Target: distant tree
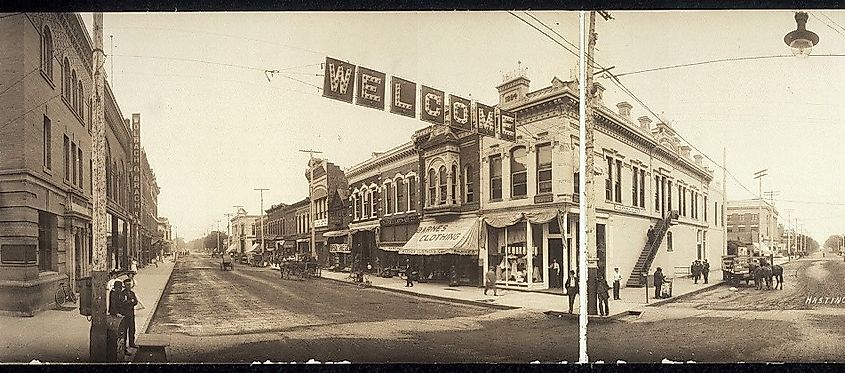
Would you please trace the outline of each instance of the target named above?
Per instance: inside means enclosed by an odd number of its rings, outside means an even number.
[[[843,241],[843,237],[840,235],[832,235],[827,238],[823,246],[830,249],[834,249],[838,250],[841,246]]]

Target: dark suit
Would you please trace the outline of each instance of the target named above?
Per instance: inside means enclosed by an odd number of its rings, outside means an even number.
[[[129,346],[135,347],[135,315],[134,308],[138,303],[137,297],[133,291],[129,289],[124,289],[122,300],[123,311],[121,312],[124,316],[124,324],[123,329],[127,336],[126,340]]]

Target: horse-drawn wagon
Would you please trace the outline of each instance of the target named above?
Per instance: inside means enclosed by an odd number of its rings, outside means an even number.
[[[290,279],[303,280],[315,277],[321,277],[321,271],[320,266],[316,262],[297,260],[286,260],[281,262],[279,266],[281,279]]]

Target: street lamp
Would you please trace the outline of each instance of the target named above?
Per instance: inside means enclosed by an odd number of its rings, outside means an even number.
[[[793,54],[798,57],[806,57],[810,55],[812,49],[819,41],[818,35],[813,32],[806,29],[806,24],[808,20],[808,14],[805,12],[795,12],[795,18],[797,25],[797,29],[786,34],[783,41],[791,48]]]

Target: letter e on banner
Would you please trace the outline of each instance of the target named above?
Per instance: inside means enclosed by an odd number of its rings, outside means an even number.
[[[391,87],[390,91],[391,97],[391,105],[390,109],[391,113],[397,114],[413,118],[416,117],[416,83],[405,80],[394,76],[391,80]]]
[[[498,110],[499,114],[497,117],[498,121],[499,137],[500,139],[512,142],[516,140],[515,127],[516,124],[515,115],[511,112],[503,110]]]
[[[445,119],[444,106],[445,108],[445,96],[444,92],[422,85],[420,91],[420,104],[421,108],[420,113],[420,119],[424,121],[436,124],[443,124]]]
[[[356,104],[363,106],[384,110],[385,106],[384,101],[385,94],[386,74],[359,66],[357,70],[357,86]]]
[[[326,57],[324,76],[323,96],[334,99],[351,103],[353,99],[353,91],[354,85],[353,74],[355,70],[355,65],[328,57]]]
[[[477,121],[478,129],[478,133],[485,136],[494,137],[496,136],[496,126],[495,113],[493,108],[489,106],[480,103],[476,103]]]
[[[471,101],[460,97],[449,94],[450,108],[450,126],[466,131],[474,131],[474,122],[471,110]]]

